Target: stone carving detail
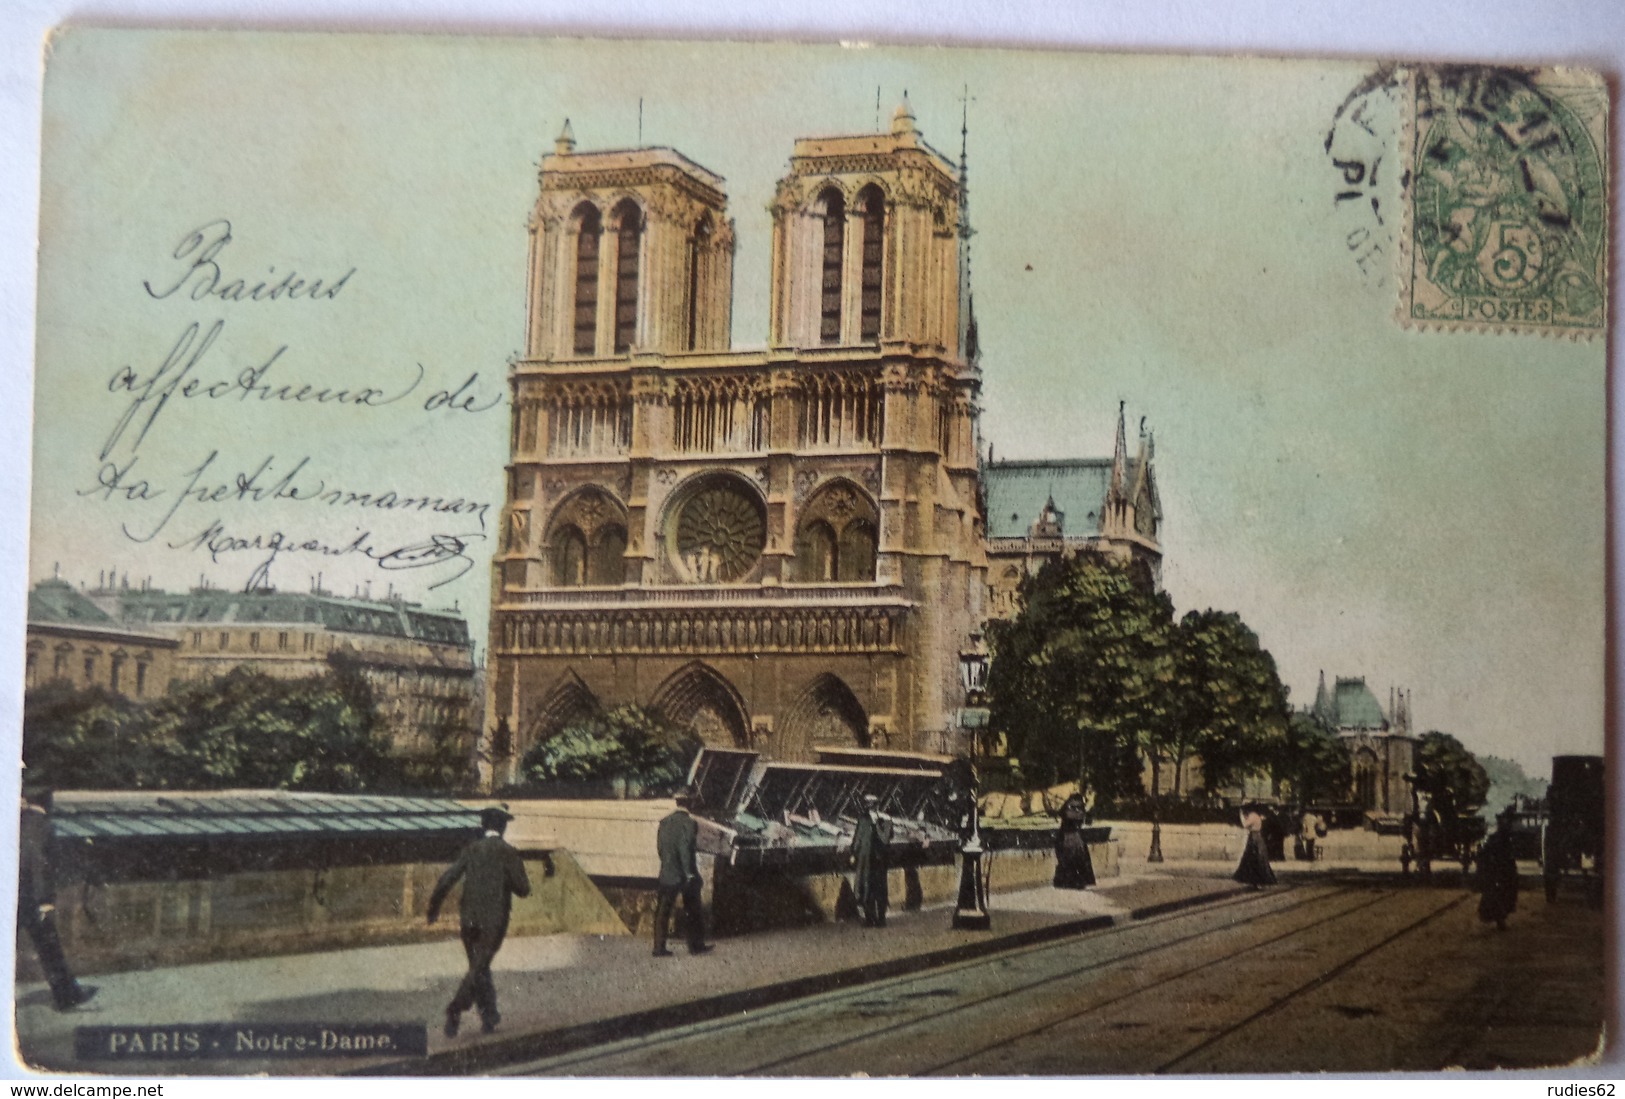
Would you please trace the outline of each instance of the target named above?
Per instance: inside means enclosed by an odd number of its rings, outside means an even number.
[[[852,490],[844,485],[836,485],[829,490],[826,496],[828,510],[834,516],[843,520],[851,515],[857,507],[857,500]]]
[[[866,487],[873,493],[878,493],[881,485],[881,475],[879,469],[871,466],[863,470],[861,476]]]
[[[626,522],[624,510],[621,504],[596,485],[591,485],[569,497],[553,514],[548,521],[549,536],[563,525],[568,524],[578,528],[589,542],[596,541],[598,531],[605,523],[612,522],[623,529]]]
[[[724,196],[676,167],[669,165],[652,165],[639,167],[545,173],[540,177],[543,194],[555,191],[575,195],[585,191],[649,188],[664,185],[713,208],[723,206]]]
[[[528,509],[515,508],[510,512],[506,547],[508,551],[521,553],[529,548],[530,514]]]
[[[819,474],[812,470],[803,470],[796,473],[795,483],[797,499],[803,499],[812,491],[819,479]]]
[[[502,655],[525,653],[588,654],[635,653],[882,652],[892,650],[903,611],[899,608],[818,607],[788,611],[750,608],[674,610],[516,611],[498,615]]]

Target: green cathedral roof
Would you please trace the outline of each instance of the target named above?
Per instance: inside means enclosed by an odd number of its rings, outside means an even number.
[[[1111,458],[995,461],[986,464],[980,469],[987,508],[988,537],[1024,537],[1051,498],[1063,518],[1063,535],[1082,538],[1100,533],[1102,525],[1102,511],[1111,476]],[[1125,464],[1125,488],[1132,488],[1137,476],[1137,461],[1130,459]]]

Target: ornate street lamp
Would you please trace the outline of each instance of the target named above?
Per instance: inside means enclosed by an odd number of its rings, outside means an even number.
[[[961,848],[961,873],[959,893],[952,924],[953,929],[990,930],[991,924],[981,863],[984,853],[979,834],[979,806],[976,774],[978,730],[986,725],[985,695],[988,664],[987,650],[979,633],[972,633],[969,644],[960,654],[962,681],[967,703],[960,716],[960,726],[970,732],[973,780],[970,792],[970,826]]]

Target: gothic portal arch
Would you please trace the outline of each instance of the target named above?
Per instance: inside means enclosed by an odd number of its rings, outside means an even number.
[[[518,747],[521,755],[531,747],[556,735],[572,725],[592,717],[600,712],[601,705],[598,699],[573,670],[567,670],[528,712],[523,727],[522,743]]]
[[[649,704],[675,725],[690,728],[706,746],[728,748],[747,748],[749,744],[749,717],[743,698],[726,678],[703,662],[692,661],[674,673],[657,689]]]
[[[839,677],[825,672],[812,680],[785,712],[778,726],[780,759],[809,759],[819,747],[868,747],[868,716],[852,690]]]

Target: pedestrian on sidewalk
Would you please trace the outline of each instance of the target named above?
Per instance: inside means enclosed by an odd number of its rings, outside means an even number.
[[[507,932],[513,896],[528,897],[531,886],[520,853],[503,838],[508,822],[515,818],[503,808],[491,807],[479,812],[483,836],[469,844],[438,881],[429,898],[426,921],[434,925],[448,893],[459,880],[464,881],[459,907],[462,940],[469,968],[445,1012],[444,1035],[456,1037],[463,1012],[477,1006],[485,1033],[493,1032],[500,1020],[491,968]]]
[[[653,957],[669,957],[672,953],[667,947],[669,927],[678,896],[682,897],[688,946],[691,956],[704,954],[714,949],[705,942],[702,889],[703,881],[697,866],[697,823],[692,814],[698,807],[697,795],[692,788],[685,788],[675,795],[676,809],[660,821],[657,832],[657,850],[660,862],[655,919]]]
[[[1312,863],[1315,859],[1317,841],[1326,835],[1327,830],[1322,818],[1311,809],[1306,808],[1301,819],[1299,835],[1304,859]]]
[[[1495,924],[1498,930],[1505,931],[1507,917],[1516,909],[1519,886],[1518,871],[1511,846],[1511,833],[1513,818],[1510,812],[1503,812],[1497,819],[1495,832],[1484,842],[1478,861],[1479,885],[1481,897],[1477,915],[1482,922]]]
[[[1056,866],[1053,882],[1054,887],[1060,889],[1081,890],[1097,884],[1087,844],[1084,839],[1083,829],[1091,822],[1081,793],[1073,793],[1064,803],[1061,810],[1055,850]]]
[[[1264,814],[1263,807],[1255,803],[1246,803],[1241,810],[1241,822],[1246,831],[1246,840],[1240,862],[1233,876],[1234,880],[1256,890],[1266,886],[1276,884],[1276,878],[1269,864],[1269,854],[1263,832]]]
[[[30,784],[25,780],[21,805],[19,840],[18,924],[27,932],[50,987],[55,1009],[60,1012],[68,1011],[89,1001],[96,993],[96,987],[80,985],[69,968],[57,929],[55,883],[51,851],[52,827],[49,815],[53,794],[49,788]]]
[[[863,916],[864,926],[885,928],[887,910],[889,906],[887,832],[878,810],[878,796],[866,793],[859,815],[853,842],[853,860],[856,871],[854,893]]]

